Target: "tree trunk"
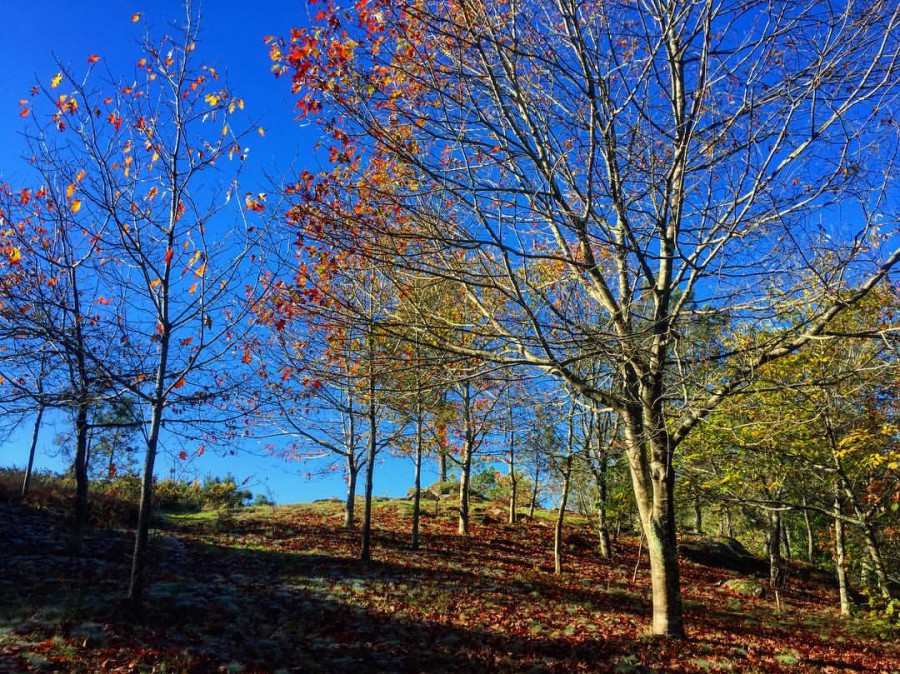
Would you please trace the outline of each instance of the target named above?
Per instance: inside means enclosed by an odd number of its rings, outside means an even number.
[[[603,559],[610,559],[612,555],[607,513],[608,488],[607,481],[608,469],[607,462],[607,458],[604,453],[600,458],[600,465],[595,473],[595,477],[598,494],[598,499],[596,505],[596,511],[598,523],[599,547],[600,554]]]
[[[467,440],[464,450],[464,455],[462,458],[459,488],[459,510],[458,533],[461,535],[469,535],[469,490],[471,466],[471,462],[472,458],[469,444]]]
[[[355,502],[356,490],[359,467],[357,463],[354,451],[352,449],[348,452],[347,459],[347,483],[348,485],[345,504],[344,522],[343,525],[344,529],[349,530],[355,526]]]
[[[563,479],[563,487],[555,526],[554,545],[554,560],[555,574],[559,576],[562,572],[562,547],[563,527],[570,485],[570,481],[572,461],[572,456],[570,453],[566,458]]]
[[[448,481],[448,460],[445,451],[441,449],[438,454],[439,483],[444,483]]]
[[[37,414],[34,425],[28,460],[23,481],[21,492],[21,497],[23,501],[27,499],[29,489],[32,476],[34,460],[36,452],[36,448],[41,424],[44,411],[43,405],[39,405]]]
[[[781,549],[782,533],[781,515],[779,511],[773,511],[770,515],[770,534],[768,540],[768,550],[770,565],[770,586],[777,591],[780,588],[783,575]]]
[[[458,534],[467,536],[469,532],[469,488],[471,475],[472,453],[474,449],[474,436],[470,382],[466,380],[463,389],[463,406],[465,418],[465,437],[464,454],[462,458],[459,495],[459,511]]]
[[[517,524],[517,516],[518,482],[515,470],[516,441],[512,401],[509,396],[509,389],[507,389],[507,393],[509,433],[509,443],[508,464],[509,470],[510,488],[508,520],[509,524]]]
[[[518,481],[515,476],[511,467],[510,472],[510,492],[509,507],[508,522],[511,524],[517,524],[517,511],[518,489]]]
[[[792,560],[791,539],[791,532],[787,522],[783,522],[782,529],[782,538],[784,555],[789,562]]]
[[[146,583],[146,560],[148,544],[150,522],[152,515],[154,468],[157,453],[163,403],[160,397],[152,412],[150,430],[148,437],[142,483],[134,551],[132,557],[132,565],[128,597],[129,602],[136,606],[140,604]],[[160,380],[163,375],[159,374]]]
[[[806,496],[804,493],[802,500],[805,527],[807,548],[807,561],[812,564],[815,559],[815,541],[813,529],[809,512],[805,507],[807,504]]]
[[[719,529],[720,535],[730,538],[734,538],[734,534],[733,529],[731,513],[726,507],[722,511]]]
[[[371,520],[374,468],[377,445],[377,428],[375,408],[375,378],[370,374],[369,381],[369,393],[370,397],[368,413],[369,417],[369,445],[367,457],[364,506],[364,516],[361,542],[360,559],[365,562],[371,561]]]
[[[631,476],[642,527],[646,538],[650,567],[652,606],[652,635],[679,638],[684,637],[683,607],[680,588],[674,501],[674,472],[671,468],[671,455],[664,427],[661,421],[655,426],[655,433],[649,434],[652,441],[649,448],[644,438],[643,415],[638,410],[622,416]]]
[[[702,517],[702,511],[700,495],[695,493],[693,500],[694,519],[695,531],[698,536],[703,536]]]
[[[88,405],[83,402],[78,405],[75,422],[76,442],[76,450],[73,467],[76,484],[74,511],[74,518],[71,545],[72,550],[76,553],[80,552],[88,515],[88,484],[87,461],[88,429]]]
[[[419,396],[417,403],[416,438],[415,463],[412,530],[411,541],[411,549],[417,550],[419,546],[419,536],[421,501],[421,471],[423,456],[423,421],[421,407],[421,399]]]
[[[882,557],[875,530],[871,523],[865,523],[862,527],[867,555],[871,564],[871,569],[875,577],[876,587],[884,600],[890,600],[891,596],[886,568]]]
[[[536,460],[534,473],[533,486],[529,508],[529,519],[534,519],[539,486],[540,466]]]
[[[842,508],[839,489],[833,505],[835,514],[834,521],[835,545],[834,551],[836,571],[839,593],[840,612],[842,616],[849,616],[851,612],[848,577],[846,568],[845,539],[842,517]]]

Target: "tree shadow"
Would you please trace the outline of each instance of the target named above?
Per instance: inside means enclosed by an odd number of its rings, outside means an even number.
[[[492,626],[490,618],[468,628],[452,624],[459,598],[497,588],[475,572],[436,570],[413,562],[408,566],[382,561],[363,563],[355,559],[312,552],[233,548],[198,539],[184,541],[165,531],[155,533],[146,596],[139,614],[126,609],[121,599],[129,571],[130,533],[125,531],[90,531],[80,557],[67,553],[65,520],[27,507],[0,508],[0,540],[6,540],[0,588],[0,623],[35,641],[42,638],[85,643],[83,657],[127,646],[150,661],[176,653],[196,672],[232,666],[246,672],[292,671],[337,673],[384,672],[554,672],[588,668],[598,672],[635,647],[631,639],[588,640],[525,629],[514,635]],[[405,587],[411,601],[394,606],[380,603],[380,589],[387,585]],[[0,652],[0,671],[30,671],[15,654]],[[532,582],[517,589],[537,602],[549,586]],[[426,597],[435,611],[427,619],[416,614],[415,597]],[[593,592],[572,601],[599,601]],[[391,545],[392,536],[378,537],[376,543]]]

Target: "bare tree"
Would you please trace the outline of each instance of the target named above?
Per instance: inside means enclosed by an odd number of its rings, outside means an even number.
[[[135,425],[143,432],[146,450],[129,598],[139,603],[146,580],[145,572],[155,464],[165,436],[182,445],[180,456],[187,457],[188,448],[202,452],[204,440],[226,438],[237,430],[228,407],[239,392],[243,369],[223,363],[240,364],[250,307],[243,295],[257,296],[249,260],[262,229],[250,220],[265,217],[265,194],[239,194],[237,179],[245,152],[245,133],[232,125],[245,103],[226,88],[215,69],[196,63],[199,19],[188,2],[185,20],[159,39],[145,33],[136,79],[125,83],[104,72],[100,57],[90,58],[86,74],[59,62],[60,71],[42,90],[51,113],[45,118],[39,102],[35,105],[28,137],[38,170],[45,180],[44,200],[59,219],[47,238],[71,242],[66,247],[82,257],[61,257],[71,291],[73,316],[70,329],[67,365],[81,385],[76,394],[77,465],[83,455],[92,380],[114,397],[127,397],[135,403]],[[105,339],[86,341],[96,332]]]
[[[318,31],[295,31],[289,43],[273,43],[273,57],[293,76],[303,112],[317,113],[334,141],[337,180],[364,193],[371,204],[356,216],[351,236],[335,199],[320,211],[342,238],[390,241],[399,266],[424,270],[458,284],[462,299],[479,319],[467,325],[482,334],[490,325],[489,348],[475,349],[460,338],[446,346],[455,352],[507,364],[529,364],[563,380],[573,392],[619,414],[633,485],[651,560],[654,635],[684,635],[676,542],[673,456],[678,446],[718,404],[747,385],[759,367],[829,335],[832,320],[886,279],[900,258],[889,235],[897,229],[887,198],[893,185],[897,126],[890,113],[897,97],[900,9],[895,2],[640,2],[496,4],[465,0],[455,3],[368,3],[347,15],[328,11]],[[687,326],[699,318],[727,317],[728,332],[713,346],[692,343]],[[574,284],[593,304],[597,318],[590,326],[568,310],[567,296]],[[585,378],[578,361],[598,357],[611,366],[600,378]],[[747,339],[760,325],[772,328],[766,340]],[[325,204],[321,191],[301,185],[313,203]],[[415,259],[404,259],[406,241],[416,241]],[[493,312],[496,294],[507,299],[504,313]],[[315,43],[333,41],[344,49],[316,50]],[[812,309],[801,318],[790,310],[800,303]]]

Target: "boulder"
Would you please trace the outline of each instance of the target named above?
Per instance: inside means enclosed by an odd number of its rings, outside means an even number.
[[[508,516],[507,512],[499,508],[487,508],[481,515],[481,522],[484,524],[499,524],[504,522],[507,520]]]
[[[426,489],[420,489],[420,501],[438,501],[439,499],[438,495],[433,492]],[[406,498],[411,501],[414,499],[415,493],[415,488],[410,488],[407,492]]]
[[[598,541],[593,540],[589,537],[585,535],[577,533],[573,533],[565,538],[565,543],[569,550],[587,551],[593,549],[598,546]]]
[[[730,537],[720,539],[705,539],[687,540],[680,543],[677,549],[680,555],[697,563],[747,574],[768,574],[768,563],[748,552],[740,542]]]

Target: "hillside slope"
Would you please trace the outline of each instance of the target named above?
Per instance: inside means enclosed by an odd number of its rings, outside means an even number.
[[[613,562],[602,561],[593,551],[590,531],[584,522],[566,526],[569,538],[562,577],[552,575],[552,528],[541,518],[512,527],[477,515],[470,539],[457,537],[451,511],[434,512],[433,503],[423,521],[423,549],[408,550],[408,503],[391,500],[376,504],[373,563],[365,565],[356,560],[357,534],[341,531],[339,505],[333,503],[250,509],[226,517],[212,513],[164,518],[154,537],[153,573],[143,614],[131,615],[119,601],[127,576],[131,538],[126,530],[97,530],[87,539],[82,557],[68,556],[64,522],[50,513],[22,507],[0,506],[0,672],[321,672],[330,674],[374,672],[666,672],[685,671],[794,672],[900,672],[900,646],[868,636],[861,623],[837,618],[834,591],[825,583],[801,579],[799,573],[789,574],[779,614],[772,600],[738,595],[720,584],[740,574],[684,561],[682,579],[689,639],[679,643],[647,638],[650,609],[646,553],[635,571],[639,543],[630,537],[617,540]]]

